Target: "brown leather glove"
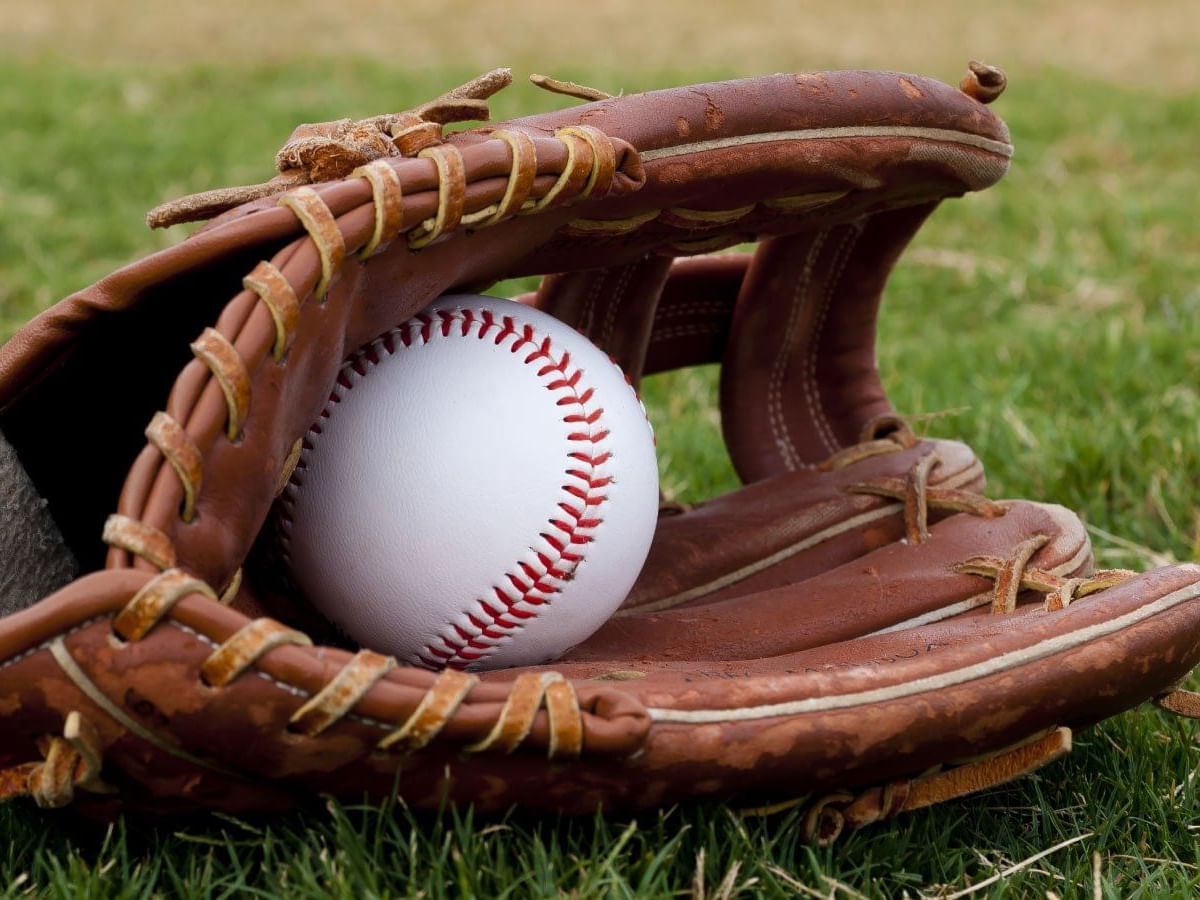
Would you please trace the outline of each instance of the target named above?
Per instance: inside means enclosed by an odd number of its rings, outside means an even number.
[[[999,75],[978,66],[959,91],[920,77],[864,72],[784,75],[598,100],[572,109],[444,136],[441,123],[486,115],[485,97],[507,81],[497,72],[408,114],[298,128],[271,183],[193,197],[152,213],[156,225],[230,210],[190,239],[118,272],[42,314],[0,351],[0,421],[86,575],[32,607],[0,619],[0,797],[31,794],[40,805],[148,809],[282,809],[315,795],[400,794],[420,807],[449,800],[577,812],[652,806],[695,795],[813,796],[807,827],[814,838],[991,785],[1033,769],[1068,749],[1070,731],[1155,697],[1187,713],[1194,698],[1170,689],[1200,658],[1200,568],[1091,574],[1091,548],[1078,518],[1057,506],[985,500],[981,465],[964,445],[916,438],[891,411],[874,364],[875,315],[885,278],[898,255],[940,199],[991,186],[1008,168],[1008,130],[981,102],[998,93]],[[724,435],[744,488],[691,509],[665,508],[649,561],[623,610],[556,666],[473,675],[406,668],[373,652],[314,646],[296,626],[311,621],[301,598],[281,596],[267,556],[251,551],[344,357],[444,293],[549,272],[532,302],[573,324],[614,355],[632,376],[719,361]],[[703,254],[757,240],[754,256]]]

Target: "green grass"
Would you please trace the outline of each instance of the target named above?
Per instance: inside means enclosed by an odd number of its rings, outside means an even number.
[[[1077,508],[1091,525],[1101,564],[1138,568],[1197,557],[1200,486],[1200,227],[1196,223],[1200,94],[1166,97],[1049,72],[1015,83],[999,104],[1019,148],[1012,173],[998,188],[940,209],[892,280],[882,326],[880,363],[894,400],[928,433],[970,442],[988,467],[993,496],[1031,496]],[[1089,835],[990,887],[997,896],[1091,895],[1097,870],[1105,896],[1184,896],[1200,888],[1197,803],[1189,777],[1200,761],[1189,725],[1144,708],[1077,736],[1075,753],[1030,779],[857,833],[828,850],[804,846],[794,814],[746,820],[719,803],[691,804],[634,819],[473,819],[469,811],[417,815],[398,807],[330,806],[314,813],[258,822],[209,816],[180,823],[123,819],[109,830],[21,805],[0,808],[0,893],[81,897],[270,895],[581,896],[792,895],[803,885],[824,895],[853,890],[877,897],[962,889],[1071,838]],[[274,151],[294,123],[385,111],[424,100],[473,73],[322,63],[309,66],[227,69],[184,68],[154,77],[129,71],[0,64],[0,331],[7,335],[32,313],[123,263],[181,237],[144,231],[143,211],[171,195],[268,177]],[[697,499],[734,484],[718,437],[710,371],[669,376],[646,392],[659,429],[665,486],[681,499]],[[495,103],[501,117],[555,103],[529,88],[513,88]],[[729,74],[699,70],[641,79],[652,87]]]

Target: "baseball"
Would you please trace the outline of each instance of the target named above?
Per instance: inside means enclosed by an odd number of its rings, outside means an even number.
[[[279,541],[293,581],[310,603],[354,641],[408,663],[436,668],[484,669],[549,662],[591,635],[623,602],[647,556],[657,519],[658,477],[652,430],[639,399],[616,364],[581,334],[543,312],[512,301],[483,296],[443,296],[425,311],[362,348],[343,365],[328,404],[305,438],[298,464],[279,501]]]

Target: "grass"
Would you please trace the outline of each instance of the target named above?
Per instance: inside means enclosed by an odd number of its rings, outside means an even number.
[[[1054,0],[1011,0],[982,7],[953,0],[923,0],[907,3],[710,0],[595,0],[568,8],[555,0],[522,0],[519,4],[442,0],[435,4],[388,5],[375,0],[255,0],[207,0],[203,3],[165,4],[157,0],[6,0],[0,23],[0,58],[70,60],[90,65],[118,63],[184,69],[202,61],[241,69],[249,60],[264,63],[303,61],[323,72],[335,60],[371,58],[394,67],[383,83],[401,92],[413,72],[443,70],[448,62],[482,71],[501,64],[571,78],[586,76],[610,92],[639,89],[647,66],[709,74],[718,71],[752,73],[846,67],[890,68],[958,79],[969,57],[988,59],[1022,75],[1049,62],[1068,72],[1153,89],[1189,89],[1200,80],[1200,23],[1191,0]]]
[[[995,496],[1030,496],[1081,510],[1091,527],[1102,564],[1140,568],[1197,557],[1200,455],[1200,236],[1194,208],[1200,185],[1194,144],[1200,129],[1200,95],[1119,87],[1093,76],[1045,70],[1014,85],[999,104],[1019,147],[1013,171],[1001,186],[939,210],[893,277],[882,323],[880,362],[894,400],[930,434],[967,440],[986,463]],[[468,809],[419,815],[402,808],[334,804],[303,815],[257,821],[212,816],[172,822],[123,819],[107,829],[18,805],[0,808],[0,894],[78,897],[363,896],[738,896],[940,894],[976,885],[1041,852],[1084,836],[985,888],[995,896],[1091,895],[1097,882],[1104,896],[1185,896],[1200,888],[1197,801],[1190,777],[1199,760],[1190,726],[1145,707],[1077,736],[1075,753],[1032,778],[857,833],[826,850],[802,845],[795,813],[753,820],[720,803],[695,803],[632,819],[474,818]],[[389,62],[217,66],[198,63],[151,71],[34,61],[0,62],[0,331],[7,335],[32,313],[126,261],[182,236],[145,232],[141,213],[169,196],[268,176],[273,152],[294,123],[385,111],[424,100],[473,73],[446,67],[415,74]],[[712,406],[712,371],[673,375],[650,385],[647,396],[660,433],[664,482],[681,499],[696,499],[733,486]],[[627,89],[731,74],[721,68],[625,76]],[[516,87],[497,99],[502,117],[552,104],[555,99]]]

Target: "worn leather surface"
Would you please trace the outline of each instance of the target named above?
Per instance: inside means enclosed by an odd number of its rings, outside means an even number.
[[[982,503],[983,467],[965,445],[912,438],[894,420],[874,362],[874,321],[890,266],[940,200],[990,186],[1006,172],[1011,152],[1004,123],[970,95],[927,79],[889,72],[778,75],[614,98],[504,124],[536,141],[535,198],[566,183],[562,202],[485,227],[462,227],[415,251],[400,237],[366,262],[354,255],[376,228],[371,186],[360,177],[315,186],[349,251],[322,300],[310,296],[321,275],[320,251],[292,211],[266,199],[229,212],[182,243],[126,267],[41,314],[0,350],[0,421],[88,574],[27,610],[0,619],[0,768],[35,762],[72,711],[91,723],[111,793],[76,792],[74,802],[97,809],[285,809],[319,793],[401,795],[419,807],[450,800],[576,812],[650,806],[693,796],[745,791],[779,796],[884,782],[1001,748],[1058,725],[1086,725],[1157,695],[1200,660],[1200,569],[1183,565],[1123,580],[1056,609],[1045,601],[1049,586],[1092,571],[1086,531],[1068,510],[1029,502]],[[633,379],[683,366],[720,363],[722,430],[745,488],[684,511],[663,511],[648,563],[621,611],[592,638],[547,669],[497,671],[469,688],[422,747],[407,753],[378,749],[380,739],[422,717],[446,677],[413,667],[393,668],[319,734],[297,729],[294,718],[352,664],[352,651],[335,646],[274,645],[226,683],[205,682],[212,657],[238,641],[264,607],[293,626],[307,621],[303,597],[281,593],[265,557],[247,566],[293,444],[319,413],[344,357],[444,293],[523,274],[550,274],[529,301],[580,329],[616,358]],[[135,639],[115,628],[123,609],[159,577],[159,566],[123,545],[103,547],[100,530],[113,511],[166,537],[177,567],[221,593],[244,575],[231,607],[192,590]],[[572,731],[541,706],[510,749],[471,749],[519,713],[510,702],[528,675],[547,670],[570,680],[583,742],[576,757],[548,762]],[[516,157],[492,125],[446,137],[464,159],[460,198],[469,214],[502,201]],[[242,430],[231,441],[226,393],[188,345],[209,325],[228,340],[245,370],[249,401]],[[182,477],[142,432],[160,409],[181,425],[203,463],[193,519],[184,522]],[[269,258],[303,302],[285,354],[272,357],[277,330],[269,310],[240,279]],[[446,203],[433,159],[389,160],[403,188],[403,229],[431,220]],[[609,138],[615,169],[606,190],[579,200],[596,147],[555,137],[560,127],[593,127]],[[1011,612],[996,611],[1001,577],[964,573],[962,564],[978,556],[1013,565],[1021,589]],[[756,241],[753,253],[707,254]]]

